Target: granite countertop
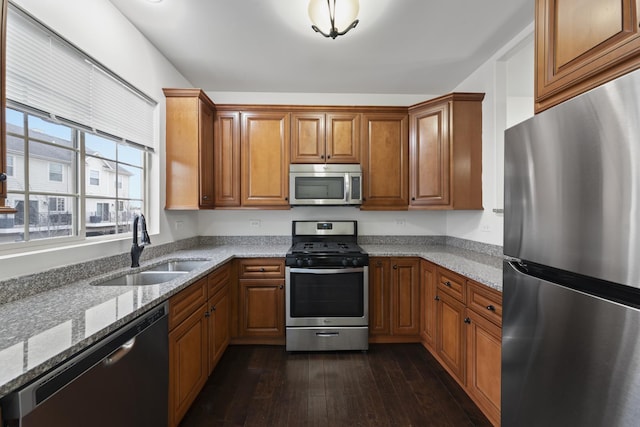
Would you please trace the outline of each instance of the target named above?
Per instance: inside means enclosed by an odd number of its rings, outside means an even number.
[[[127,267],[123,267],[101,275],[78,281],[0,305],[0,394],[0,398],[32,380],[156,306],[233,258],[264,257],[284,257],[290,244],[232,245],[201,246],[178,251],[143,262],[139,270],[143,270],[171,259],[208,259],[203,266],[169,282],[157,285],[137,286],[94,286],[91,284],[119,276],[132,270]],[[391,245],[363,244],[363,248],[372,256],[417,256],[433,262],[500,291],[502,287],[502,259],[459,248],[441,245]]]

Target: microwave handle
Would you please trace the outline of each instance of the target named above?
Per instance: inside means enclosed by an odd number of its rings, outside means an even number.
[[[344,192],[344,200],[345,204],[349,204],[351,200],[351,175],[347,173],[345,173],[344,184],[345,185]]]

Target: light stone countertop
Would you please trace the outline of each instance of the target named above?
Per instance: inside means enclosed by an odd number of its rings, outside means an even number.
[[[271,257],[284,257],[290,244],[233,245],[203,246],[178,251],[143,262],[140,268],[133,271],[143,270],[171,259],[209,259],[205,265],[174,280],[158,285],[136,286],[93,286],[94,283],[116,277],[132,270],[124,266],[108,273],[75,282],[0,305],[0,398],[24,385],[153,308],[231,259],[236,258]],[[502,287],[502,259],[458,248],[441,245],[389,245],[363,244],[363,248],[372,256],[414,256],[421,257],[498,290]]]

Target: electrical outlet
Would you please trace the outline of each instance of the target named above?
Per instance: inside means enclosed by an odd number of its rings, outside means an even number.
[[[257,219],[253,219],[248,222],[250,223],[250,227],[257,228],[259,228],[261,225],[261,221]]]
[[[480,228],[481,231],[483,232],[487,232],[487,233],[491,232],[491,226],[487,224],[483,224]]]
[[[180,220],[176,221],[175,222],[175,229],[177,230],[181,230],[183,228],[184,224],[184,222]]]
[[[401,227],[405,227],[406,225],[406,221],[403,219],[396,219],[396,226]]]

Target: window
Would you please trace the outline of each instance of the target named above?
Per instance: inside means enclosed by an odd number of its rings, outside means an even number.
[[[63,166],[62,164],[54,163],[49,163],[49,181],[58,182],[62,182],[63,180]]]
[[[61,197],[51,197],[49,198],[48,207],[50,212],[65,211],[65,198]]]
[[[100,182],[100,175],[98,170],[90,170],[90,176],[89,183],[90,185],[99,186]]]
[[[14,156],[8,155],[6,158],[6,172],[7,176],[11,177],[14,176]]]
[[[20,9],[9,3],[7,16],[6,65],[7,86],[6,129],[7,172],[13,178],[7,181],[7,206],[15,206],[17,213],[0,215],[0,243],[18,243],[55,238],[77,239],[130,233],[133,216],[145,209],[148,165],[155,136],[155,110],[157,103]]]

